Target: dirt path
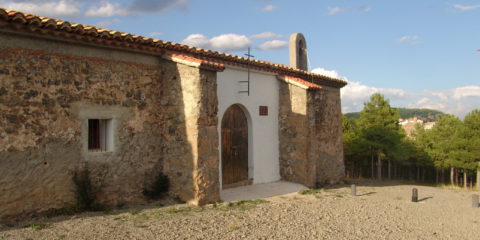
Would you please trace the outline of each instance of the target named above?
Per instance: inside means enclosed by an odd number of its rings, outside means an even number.
[[[345,185],[329,189],[320,190],[312,194],[301,195],[297,193],[254,201],[232,204],[225,203],[203,208],[180,205],[161,207],[152,207],[141,210],[129,210],[117,211],[107,214],[101,213],[97,214],[89,213],[73,216],[36,220],[35,224],[26,227],[4,226],[0,227],[0,239],[218,239],[480,239],[480,208],[471,208],[471,197],[474,192],[410,185],[370,185],[366,181],[357,186],[357,197],[350,196],[350,187]],[[412,187],[418,188],[420,202],[415,203],[410,202]]]

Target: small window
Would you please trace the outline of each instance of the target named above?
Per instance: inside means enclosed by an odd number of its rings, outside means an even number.
[[[88,151],[99,151],[103,152],[107,151],[111,151],[112,147],[111,132],[111,119],[88,119]]]

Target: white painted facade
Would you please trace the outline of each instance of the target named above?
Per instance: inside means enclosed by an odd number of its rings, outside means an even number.
[[[262,183],[266,183],[280,180],[278,122],[279,100],[279,81],[274,74],[265,72],[253,71],[250,72],[250,95],[238,92],[247,90],[247,83],[242,83],[238,81],[246,81],[248,77],[248,73],[246,69],[229,66],[227,65],[224,71],[217,73],[218,117],[218,127],[219,139],[221,142],[221,124],[224,113],[231,105],[236,104],[240,105],[247,117],[248,125],[248,161],[249,169],[248,171],[249,179],[253,179],[253,184]],[[259,116],[259,106],[268,106],[268,116]],[[220,164],[219,168],[220,174],[220,186],[222,186],[221,145],[220,141],[219,146]]]

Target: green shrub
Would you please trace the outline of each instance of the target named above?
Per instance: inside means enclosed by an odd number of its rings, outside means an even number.
[[[164,197],[168,191],[170,182],[169,178],[162,172],[160,172],[153,183],[150,187],[143,190],[143,194],[147,197],[151,199],[160,199]]]
[[[40,223],[36,224],[32,224],[25,226],[28,227],[34,230],[34,231],[38,231],[49,227],[51,225],[48,223]]]

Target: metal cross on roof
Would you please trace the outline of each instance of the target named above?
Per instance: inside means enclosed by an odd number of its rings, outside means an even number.
[[[247,61],[247,80],[245,81],[239,81],[239,83],[247,83],[247,90],[245,91],[239,91],[239,93],[247,93],[247,96],[249,96],[250,88],[250,62],[251,61]],[[248,53],[243,55],[247,56],[247,59],[250,60],[251,56],[253,58],[254,56],[250,54],[251,49],[252,48],[248,47]]]
[[[250,54],[250,52],[251,48],[249,46],[248,49],[248,53],[243,55],[247,56],[248,60],[249,59],[252,57],[253,59],[254,56]]]

